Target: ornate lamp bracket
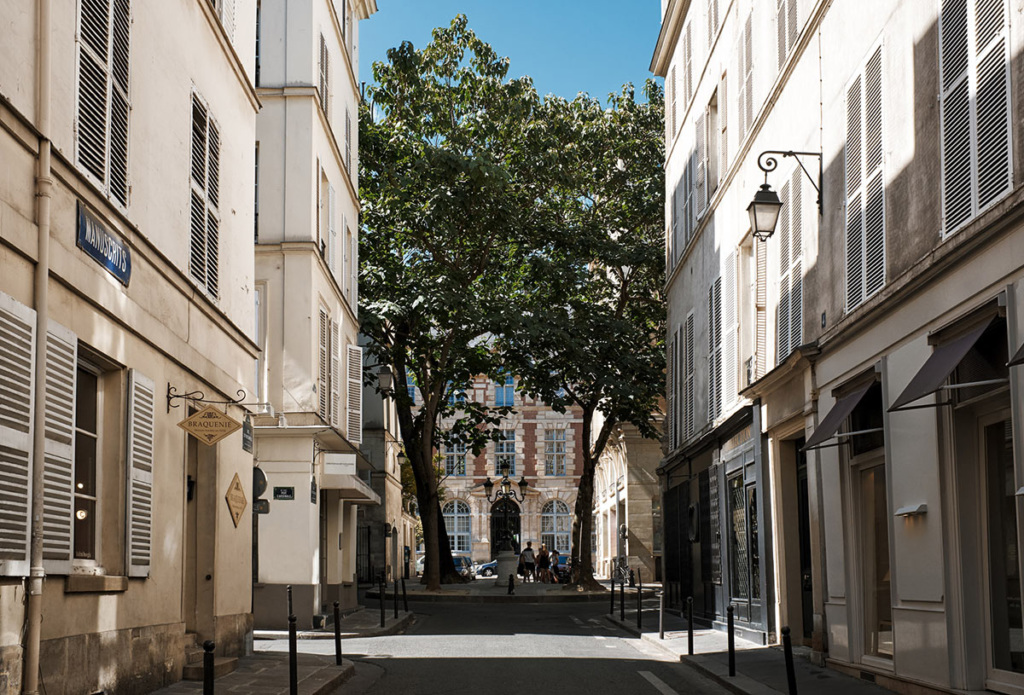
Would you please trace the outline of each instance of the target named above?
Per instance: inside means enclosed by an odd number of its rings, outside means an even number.
[[[823,204],[821,191],[823,179],[822,162],[822,152],[785,151],[767,150],[758,155],[757,165],[765,173],[765,183],[767,184],[767,174],[778,167],[778,160],[774,155],[785,157],[791,157],[795,159],[817,193],[817,204],[819,211],[819,216],[823,216]],[[817,157],[819,169],[817,177],[812,176],[802,161],[800,157]]]

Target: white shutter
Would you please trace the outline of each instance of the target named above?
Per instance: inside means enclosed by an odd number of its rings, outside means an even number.
[[[351,116],[349,111],[346,107],[345,122],[345,168],[351,178],[355,179],[355,172],[352,171],[352,125]]]
[[[329,399],[329,318],[327,312],[321,307],[319,311],[318,352],[318,378],[317,383],[318,413],[325,422],[330,422]]]
[[[755,345],[754,380],[758,379],[766,374],[767,368],[767,250],[765,243],[755,243],[755,286],[754,290],[755,322]]]
[[[693,96],[692,61],[692,55],[691,24],[687,24],[685,30],[683,46],[684,62],[684,73],[683,77],[684,85],[684,110],[689,103]]]
[[[45,426],[43,545],[44,566],[48,574],[66,574],[70,572],[73,552],[75,406],[75,396],[77,361],[77,337],[69,330],[51,321],[48,330],[47,340]]]
[[[27,576],[29,572],[29,523],[32,486],[31,465],[34,397],[33,376],[35,372],[35,311],[0,292],[0,576]]]
[[[744,95],[741,107],[740,120],[740,141],[744,138],[752,126],[754,113],[753,106],[753,53],[752,12],[746,19],[741,39],[742,53],[742,77],[743,85],[742,89]]]
[[[723,409],[728,412],[737,402],[738,385],[737,332],[737,300],[736,253],[731,251],[725,259],[725,266],[722,271],[722,322],[723,326],[722,345],[722,375]]]
[[[224,29],[230,41],[234,42],[235,24],[235,0],[219,0],[218,12]]]
[[[350,442],[358,444],[362,442],[362,348],[358,346],[347,345],[347,436]]]
[[[789,54],[795,44],[797,32],[797,5],[796,0],[778,0],[777,5],[776,23],[778,44],[778,65],[780,70]]]
[[[695,130],[697,166],[696,171],[696,205],[698,218],[705,212],[708,202],[708,149],[707,126],[707,112],[700,114],[696,121]]]
[[[1005,0],[977,0],[976,16],[977,82],[977,96],[973,103],[976,109],[977,132],[978,210],[982,210],[1012,187],[1009,59]]]
[[[683,364],[685,373],[684,390],[684,423],[684,429],[686,438],[692,436],[694,432],[694,324],[694,316],[692,312],[687,317],[685,323],[685,330]]]
[[[351,240],[350,265],[351,276],[349,294],[349,304],[354,314],[358,315],[358,284],[359,264],[358,235],[349,229],[349,236]]]
[[[791,229],[790,286],[790,332],[789,347],[790,351],[794,350],[802,344],[802,230],[803,208],[802,189],[803,175],[801,169],[795,169],[792,175],[792,210],[790,220]]]
[[[728,86],[727,74],[723,73],[718,90],[718,106],[720,133],[719,134],[719,180],[723,181],[726,177],[729,162],[728,155],[728,95],[727,84]]]
[[[666,115],[666,151],[670,148],[675,134],[676,114],[676,98],[677,94],[676,77],[676,66],[672,65],[666,83],[666,91],[667,103],[670,105]]]
[[[857,307],[863,299],[863,202],[861,186],[863,179],[863,149],[862,82],[859,75],[847,89],[847,133],[845,151],[845,176],[847,196],[846,250],[847,302],[848,310]]]
[[[327,262],[331,272],[336,277],[339,275],[337,265],[337,248],[338,244],[337,229],[335,224],[336,208],[336,195],[332,185],[328,184],[328,206],[327,217],[328,237]]]
[[[718,0],[708,0],[708,44],[709,50],[713,43],[718,31],[719,23],[719,13]]]
[[[127,523],[127,564],[129,577],[148,577],[150,572],[152,540],[155,439],[155,386],[153,381],[132,368],[129,373],[128,432],[127,452],[128,456]]]
[[[779,242],[779,284],[777,314],[777,345],[776,364],[781,364],[789,354],[791,349],[790,338],[790,250],[791,243],[790,216],[793,209],[790,192],[790,185],[788,181],[782,186],[780,199],[782,203],[777,226]]]
[[[342,379],[341,368],[341,346],[340,325],[332,320],[330,324],[330,344],[329,348],[330,358],[330,421],[332,426],[340,428],[341,386]]]
[[[668,336],[666,348],[666,391],[667,409],[665,425],[668,442],[668,452],[674,451],[678,445],[678,429],[676,425],[677,408],[676,403],[676,390],[675,386],[676,370],[675,360],[676,356],[676,345],[677,331]]]
[[[329,105],[330,101],[329,96],[329,54],[326,41],[324,35],[320,33],[319,54],[319,80],[320,102],[325,115],[329,118]]]

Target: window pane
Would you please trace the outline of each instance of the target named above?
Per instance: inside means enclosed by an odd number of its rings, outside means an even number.
[[[79,559],[95,559],[95,501],[87,498],[76,497],[75,504],[74,539],[74,558]]]

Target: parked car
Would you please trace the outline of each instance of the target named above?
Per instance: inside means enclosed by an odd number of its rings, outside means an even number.
[[[415,564],[415,576],[422,576],[425,570],[425,555],[421,555],[417,560]]]
[[[461,556],[455,555],[453,559],[456,569],[460,575],[471,579],[474,578],[474,570],[472,560],[467,556]],[[415,572],[417,576],[423,576],[425,569],[425,556],[421,556],[415,564]]]
[[[496,572],[497,564],[497,560],[492,560],[492,561],[480,564],[477,568],[476,573],[478,576],[489,577],[493,576]]]

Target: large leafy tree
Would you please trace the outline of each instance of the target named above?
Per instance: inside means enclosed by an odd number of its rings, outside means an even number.
[[[434,29],[432,42],[420,51],[407,42],[388,52],[388,61],[374,64],[374,82],[360,111],[360,149],[362,213],[360,248],[361,325],[373,357],[393,372],[401,436],[415,483],[426,548],[425,582],[432,590],[457,579],[439,501],[434,455],[443,442],[461,441],[477,454],[495,433],[505,409],[451,396],[478,374],[498,375],[501,366],[494,338],[508,321],[513,305],[508,301],[522,291],[531,238],[537,228],[537,177],[542,168],[532,130],[541,105],[529,78],[507,80],[508,60],[500,57],[468,28],[465,16],[457,16],[449,27]],[[404,386],[414,383],[422,400],[414,403]]]
[[[573,582],[593,589],[599,586],[593,578],[591,536],[595,467],[617,425],[629,422],[647,437],[660,437],[654,418],[663,392],[665,307],[661,291],[664,275],[663,214],[664,206],[663,96],[657,84],[649,80],[644,87],[646,102],[638,101],[630,84],[612,97],[608,108],[583,94],[571,101],[549,97],[544,104],[546,131],[552,140],[562,143],[546,166],[547,179],[542,204],[549,236],[531,254],[528,275],[529,292],[517,295],[519,320],[502,335],[502,352],[520,377],[520,388],[562,410],[575,404],[583,411],[583,462],[572,531]]]

